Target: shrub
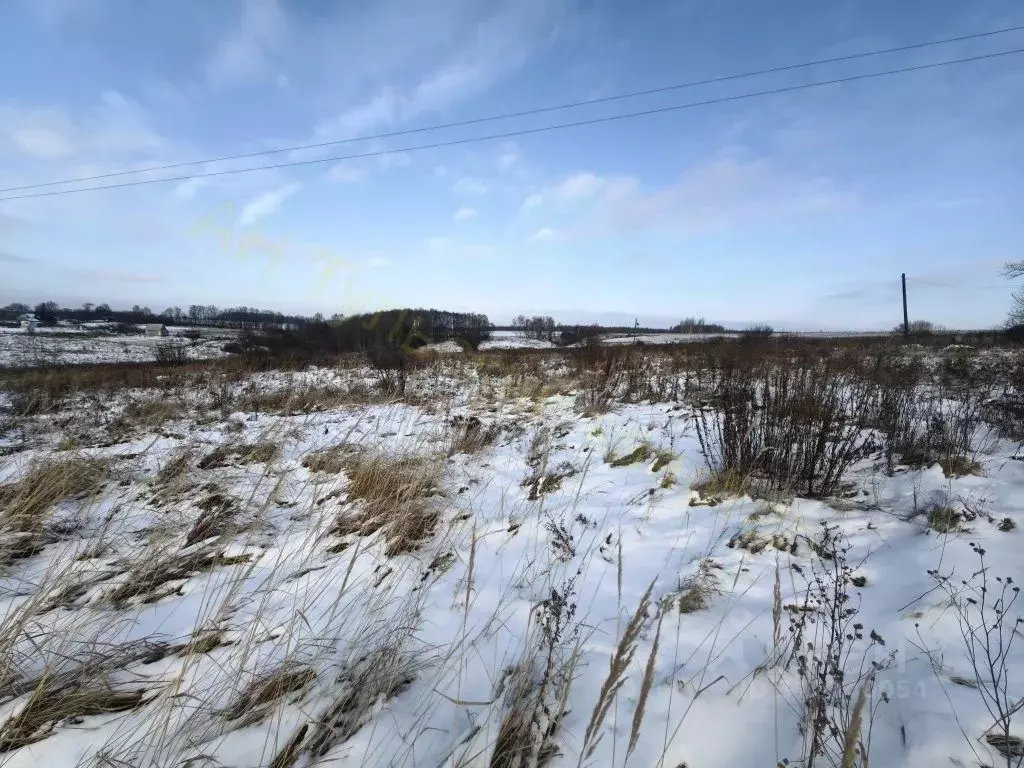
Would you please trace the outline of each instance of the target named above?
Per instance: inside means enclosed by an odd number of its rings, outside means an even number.
[[[711,408],[701,408],[695,415],[696,431],[704,458],[713,476],[745,477],[767,490],[796,492],[812,496],[828,496],[836,491],[846,469],[873,446],[864,429],[872,412],[873,386],[836,372],[825,363],[798,368],[791,365],[735,359],[726,362],[716,374],[711,396]]]
[[[188,356],[187,351],[182,345],[166,342],[155,345],[154,350],[154,358],[157,363],[166,365],[171,364],[181,364],[188,361]]]
[[[847,561],[848,546],[838,528],[822,523],[822,537],[814,546],[821,559],[814,562],[802,604],[784,606],[790,617],[790,652],[786,666],[795,665],[800,682],[800,701],[793,704],[803,712],[801,731],[803,739],[801,760],[792,764],[814,766],[820,757],[826,765],[868,768],[872,725],[879,704],[890,700],[885,689],[875,699],[873,692],[876,676],[891,667],[896,651],[884,652],[885,640],[872,629],[866,633],[864,625],[858,619],[860,601],[850,594],[849,588],[855,578],[853,568]]]

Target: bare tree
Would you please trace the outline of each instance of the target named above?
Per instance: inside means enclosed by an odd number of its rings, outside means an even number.
[[[1024,286],[1014,291],[1012,295],[1013,302],[1006,323],[1010,327],[1024,324]],[[1003,274],[1009,279],[1015,279],[1020,277],[1024,277],[1024,260],[1020,261],[1008,262],[1004,265]]]

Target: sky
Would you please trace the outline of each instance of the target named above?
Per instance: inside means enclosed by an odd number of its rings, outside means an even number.
[[[791,330],[891,328],[901,321],[900,273],[907,273],[910,316],[957,328],[995,327],[1006,315],[1013,286],[999,275],[1003,263],[1022,257],[1024,172],[1024,54],[542,132],[473,141],[479,138],[1024,47],[1024,31],[443,130],[423,128],[1024,24],[1020,0],[963,3],[959,0],[650,0],[381,0],[373,3],[318,0],[221,0],[215,3],[172,3],[161,0],[4,0],[0,5],[0,189],[270,150],[276,154],[66,185],[62,189],[294,162],[302,165],[69,194],[2,200],[54,188],[0,192],[0,302],[109,303],[113,306],[242,305],[313,314],[415,306],[482,312],[501,323],[518,314],[548,313],[563,322],[668,324],[693,315],[734,326],[763,322]]]

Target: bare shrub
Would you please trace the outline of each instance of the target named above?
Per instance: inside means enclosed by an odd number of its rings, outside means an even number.
[[[850,587],[856,577],[847,557],[850,548],[837,527],[822,523],[822,533],[814,548],[820,557],[813,564],[802,603],[783,606],[790,616],[790,650],[786,666],[794,665],[800,681],[800,701],[788,701],[801,716],[802,752],[799,763],[810,768],[821,761],[830,766],[866,768],[869,764],[872,725],[879,705],[889,700],[884,689],[878,697],[873,696],[873,687],[878,674],[889,668],[895,657],[895,651],[884,652],[885,640],[873,630],[867,632],[858,618],[860,609],[859,598],[850,595]]]
[[[581,369],[580,380],[580,390],[576,400],[577,409],[585,415],[598,415],[608,411],[621,391],[632,367],[628,351],[613,347],[588,346],[579,349],[574,356],[577,366]]]
[[[542,767],[561,754],[557,741],[560,724],[567,710],[569,695],[580,653],[579,640],[580,627],[574,622],[576,608],[574,579],[570,579],[562,591],[552,588],[549,596],[537,609],[538,627],[537,638],[527,642],[528,652],[522,661],[507,673],[510,681],[504,703],[505,710],[489,763],[489,768],[525,768],[529,766]]]
[[[382,346],[373,348],[367,351],[367,359],[377,376],[380,389],[386,396],[405,397],[406,384],[409,372],[412,366],[410,351],[404,348],[391,348]]]
[[[172,342],[163,342],[155,345],[153,349],[154,361],[159,364],[164,365],[179,365],[188,362],[188,353],[186,347],[180,344]]]
[[[1011,733],[1013,719],[1023,706],[1009,690],[1011,671],[1011,651],[1024,623],[1024,618],[1017,607],[1020,589],[1011,576],[991,576],[985,561],[986,550],[974,542],[970,544],[978,559],[978,569],[969,577],[954,584],[951,576],[941,576],[937,571],[929,571],[946,594],[955,612],[963,643],[963,649],[973,672],[972,682],[993,721],[982,735],[1000,754],[1008,768],[1019,766],[1024,755],[1024,741]]]
[[[874,444],[864,430],[872,412],[873,386],[841,375],[825,364],[798,367],[730,359],[717,371],[710,408],[700,408],[695,415],[696,432],[704,458],[713,475],[729,474],[750,479],[767,490],[793,491],[811,496],[827,496],[836,492],[849,465],[868,454]]]

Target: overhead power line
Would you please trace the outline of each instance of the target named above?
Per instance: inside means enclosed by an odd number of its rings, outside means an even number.
[[[174,169],[203,164],[261,157],[284,153],[316,149],[356,142],[382,139],[467,126],[570,109],[719,83],[833,63],[842,62],[988,37],[1024,30],[1024,25],[1005,28],[944,39],[834,57],[687,82],[649,89],[556,105],[494,115],[447,123],[316,143],[300,145],[200,160],[168,164],[55,181],[37,183],[0,189],[0,194],[63,184],[78,183]]]
[[[888,70],[789,86],[730,96],[576,121],[465,138],[442,141],[414,146],[365,152],[356,154],[284,162],[280,163],[175,176],[129,181],[113,184],[37,192],[0,197],[0,201],[45,197],[135,186],[182,181],[351,160],[483,142],[549,132],[701,107],[753,98],[797,91],[967,63],[1024,53],[1024,48],[1010,50]],[[144,173],[145,169],[131,172]]]

